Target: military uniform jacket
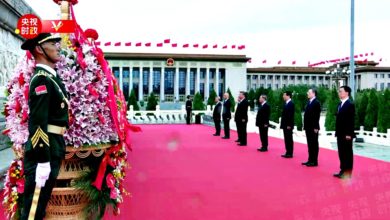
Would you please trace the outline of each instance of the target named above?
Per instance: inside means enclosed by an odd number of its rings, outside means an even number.
[[[66,90],[60,79],[52,74],[47,70],[39,66],[35,70],[34,74],[30,81],[29,96],[28,105],[29,103],[29,136],[25,151],[26,151],[26,155],[34,155],[35,159],[38,163],[47,162],[51,160],[51,157],[63,158],[65,153],[65,144],[62,135],[50,133],[48,133],[48,124],[63,127],[68,127],[68,102]]]

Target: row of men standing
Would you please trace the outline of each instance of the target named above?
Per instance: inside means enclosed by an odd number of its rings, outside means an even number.
[[[352,142],[354,137],[354,123],[355,109],[353,104],[349,99],[351,89],[347,86],[343,86],[339,88],[339,94],[340,102],[338,106],[336,117],[336,132],[338,151],[340,162],[340,171],[333,176],[340,178],[351,177],[353,165],[353,157]],[[317,96],[317,91],[313,88],[307,91],[308,102],[305,109],[304,116],[304,129],[306,134],[308,150],[308,160],[301,164],[309,167],[318,167],[319,144],[318,140],[320,127],[319,123],[321,111],[321,106]],[[285,102],[283,109],[280,128],[283,129],[285,148],[285,154],[281,155],[284,158],[293,158],[294,147],[293,136],[295,110],[295,106],[292,100],[292,92],[287,91],[283,93],[283,98]],[[261,143],[261,147],[256,150],[263,152],[268,151],[268,131],[271,111],[271,107],[267,102],[267,95],[261,95],[259,99],[259,106],[256,118],[256,126],[259,127],[259,132]],[[247,92],[240,92],[234,119],[237,127],[238,139],[235,141],[238,142],[238,146],[247,146],[247,135],[248,111],[249,103],[246,98]],[[229,121],[231,117],[230,108],[229,94],[225,93],[222,102],[218,96],[215,100],[216,104],[213,111],[213,118],[216,130],[214,136],[219,136],[221,128],[221,116],[224,123],[225,139],[230,139],[230,134]]]

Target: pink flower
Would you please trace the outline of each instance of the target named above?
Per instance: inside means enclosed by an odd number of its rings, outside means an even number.
[[[23,178],[18,180],[17,179],[16,185],[17,183],[17,192],[19,193],[23,193],[24,191],[25,179]]]
[[[112,188],[110,192],[110,198],[114,200],[118,198],[118,193],[116,188]]]
[[[115,187],[115,183],[116,181],[114,176],[110,173],[109,173],[106,178],[106,183],[109,189],[110,187],[111,189]]]

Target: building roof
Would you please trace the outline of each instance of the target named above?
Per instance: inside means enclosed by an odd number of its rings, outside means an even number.
[[[271,73],[284,74],[282,73],[291,74],[295,73],[312,74],[325,74],[325,73],[327,69],[326,67],[289,67],[285,66],[287,67],[263,67],[251,68],[247,68],[247,73]]]
[[[168,59],[168,58],[172,58],[177,61],[206,61],[229,62],[246,62],[251,59],[245,55],[228,55],[206,54],[184,54],[162,53],[123,53],[107,52],[103,54],[105,54],[105,58],[109,60],[124,60],[122,59],[131,60],[159,60],[164,61]]]

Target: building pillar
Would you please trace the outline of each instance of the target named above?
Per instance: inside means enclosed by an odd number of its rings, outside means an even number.
[[[130,68],[129,71],[130,76],[129,77],[129,82],[130,80],[129,85],[129,93],[130,95],[132,88],[133,90],[133,67],[128,67]]]
[[[148,90],[148,91],[150,95],[153,91],[153,73],[154,75],[153,71],[153,67],[150,67],[149,74]]]
[[[190,95],[190,69],[191,68],[187,67],[186,72],[186,83],[185,92],[186,96],[189,95]]]
[[[143,99],[143,67],[140,67],[139,78],[138,89],[139,99],[137,100],[142,101]]]
[[[220,95],[219,92],[219,70],[217,67],[215,75],[214,87],[218,97]]]
[[[165,80],[164,82],[165,78],[165,69],[163,66],[161,72],[160,87],[160,101],[164,101],[165,99]]]
[[[210,68],[208,68],[206,69],[205,84],[205,89],[204,93],[205,91],[204,96],[207,100],[209,96],[209,74]]]
[[[179,84],[178,86],[179,78],[179,71],[178,67],[175,68],[174,81],[174,101],[179,100]]]
[[[200,68],[198,68],[196,69],[195,80],[195,93],[199,92],[200,90]]]
[[[123,90],[123,67],[122,63],[119,67],[119,85],[121,90]]]

